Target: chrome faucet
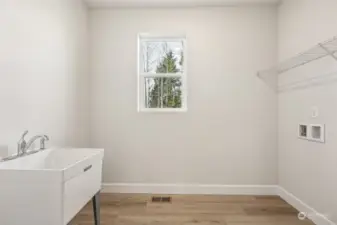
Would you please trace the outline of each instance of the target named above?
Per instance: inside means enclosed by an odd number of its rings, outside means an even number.
[[[25,141],[25,137],[28,133],[28,131],[25,131],[22,136],[18,143],[18,146],[17,155],[22,155],[26,154],[28,150],[33,144],[36,140],[41,139],[40,142],[40,149],[38,150],[44,150],[45,148],[45,142],[48,141],[49,141],[49,137],[46,135],[37,135],[33,137],[27,142]]]
[[[0,159],[0,163],[16,159],[21,157],[27,155],[33,154],[45,149],[45,142],[49,140],[49,137],[46,135],[38,135],[33,137],[27,142],[25,141],[25,137],[28,133],[28,131],[25,131],[18,142],[18,146],[17,153],[16,155],[9,156],[5,158]],[[28,150],[38,138],[42,139],[40,141],[40,149],[27,152]]]

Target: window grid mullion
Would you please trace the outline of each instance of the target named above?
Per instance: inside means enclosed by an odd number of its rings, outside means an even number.
[[[168,77],[175,78],[183,77],[186,75],[182,73],[175,74],[167,73],[140,73],[139,76],[147,78],[154,78],[158,77],[158,78],[162,77],[167,78],[165,77],[170,78]]]

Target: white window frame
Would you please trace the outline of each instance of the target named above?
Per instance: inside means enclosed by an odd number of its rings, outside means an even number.
[[[186,35],[159,35],[143,34],[139,34],[138,37],[137,49],[138,49],[137,53],[138,57],[137,58],[137,112],[156,112],[160,113],[181,112],[187,112],[187,50]],[[184,50],[184,69],[183,73],[174,73],[176,74],[170,73],[141,73],[141,61],[142,57],[141,44],[142,41],[148,41],[146,40],[153,41],[157,40],[162,41],[176,41],[183,42],[184,47],[183,52]],[[145,84],[144,80],[149,77],[153,78],[156,77],[177,77],[181,78],[182,84],[181,90],[182,92],[182,108],[145,108]]]

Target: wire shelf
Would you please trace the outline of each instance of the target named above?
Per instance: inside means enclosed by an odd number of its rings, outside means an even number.
[[[257,75],[261,78],[265,78],[269,76],[281,74],[293,69],[309,63],[327,56],[331,56],[332,57],[337,61],[337,36],[330,40],[319,44],[305,52],[302,53],[294,57],[283,62],[278,64],[278,65],[266,70],[259,71]]]

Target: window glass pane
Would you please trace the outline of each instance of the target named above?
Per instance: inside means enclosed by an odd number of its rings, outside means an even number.
[[[169,42],[161,41],[141,41],[141,62],[140,73],[148,73],[152,74],[159,73],[178,73],[183,72],[184,58],[184,50],[183,41],[173,41]]]
[[[181,78],[163,77],[158,77],[154,78],[144,78],[145,86],[145,108],[182,108],[182,82]]]

